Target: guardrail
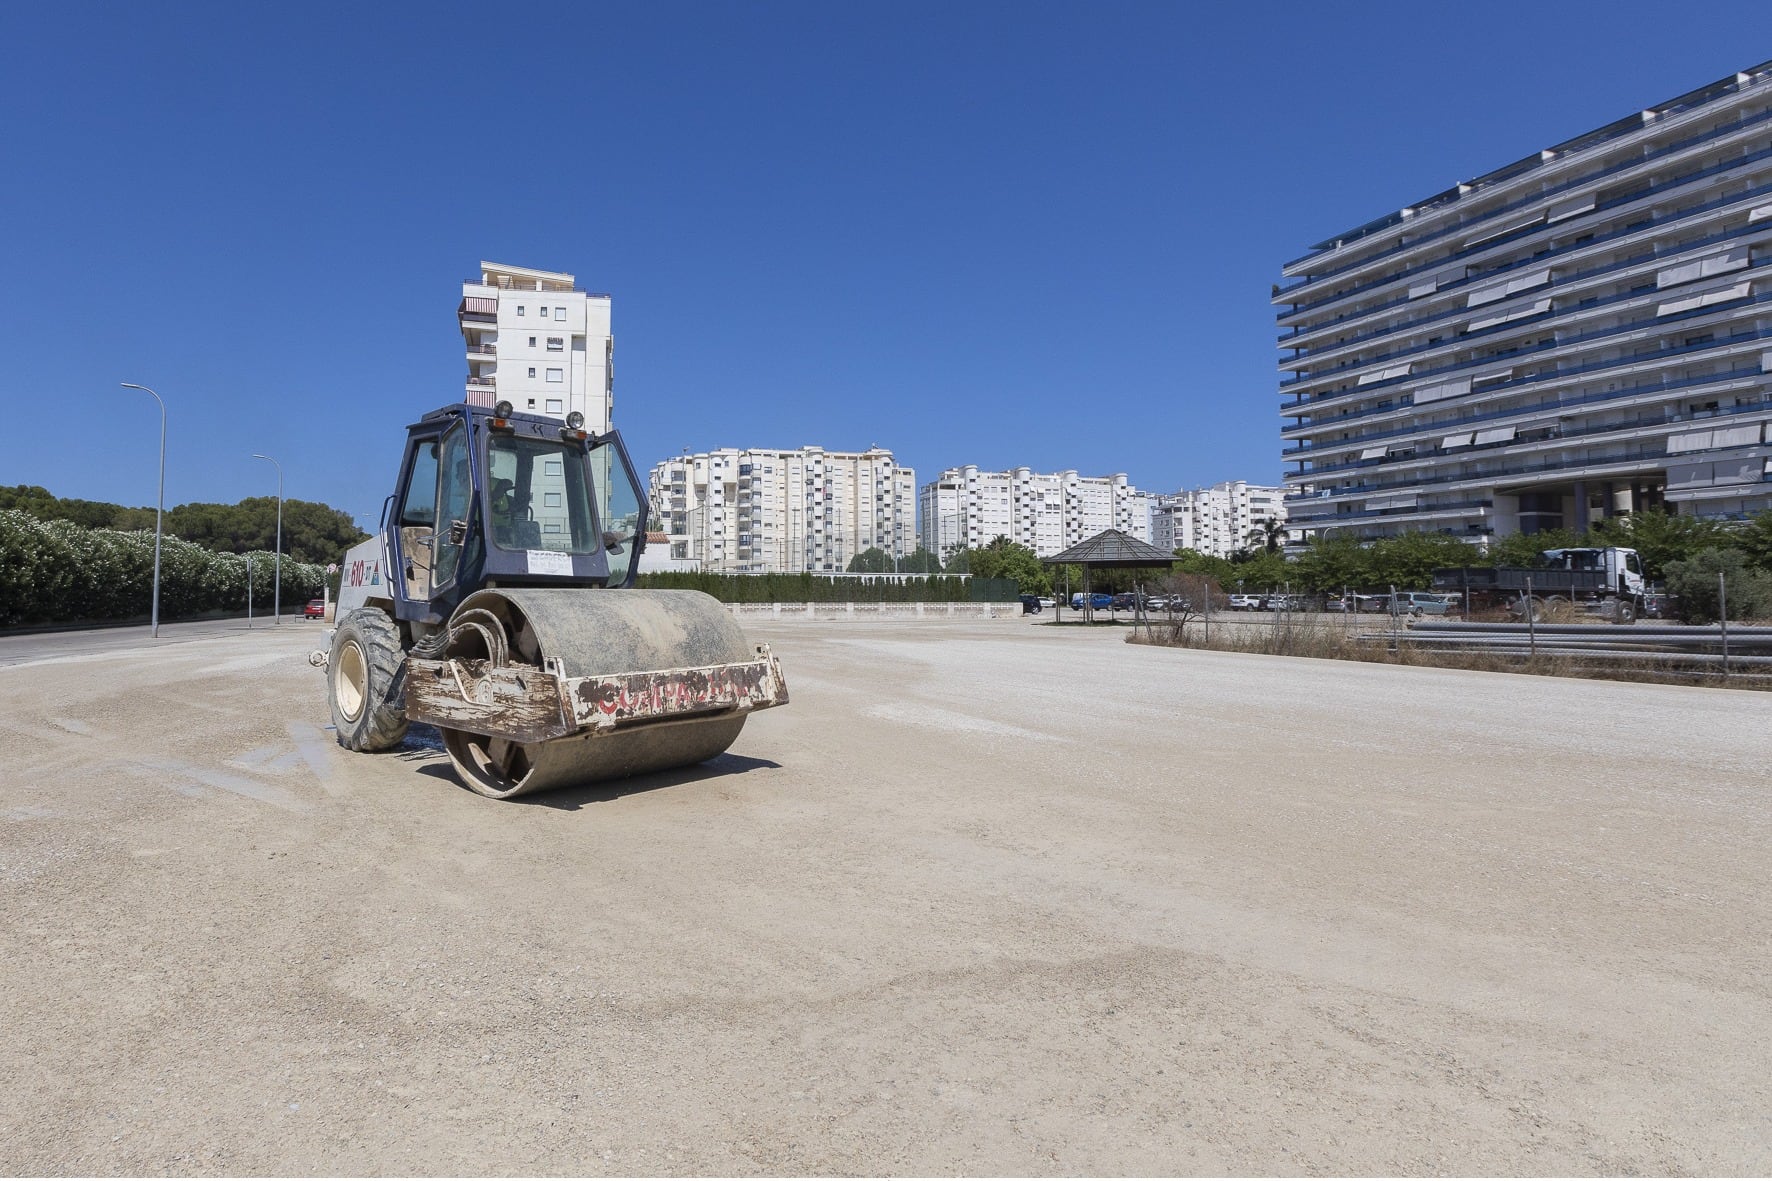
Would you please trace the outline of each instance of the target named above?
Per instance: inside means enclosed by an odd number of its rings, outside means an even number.
[[[725,605],[733,616],[739,619],[898,621],[903,620],[996,620],[1020,618],[1023,610],[1020,603],[937,602],[922,603],[900,602],[818,602],[814,603],[733,603]]]

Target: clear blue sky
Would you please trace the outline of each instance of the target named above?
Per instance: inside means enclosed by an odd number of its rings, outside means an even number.
[[[466,369],[453,310],[481,258],[576,273],[584,287],[614,294],[617,423],[641,467],[688,447],[890,447],[924,479],[952,464],[1125,473],[1149,491],[1280,475],[1276,334],[1268,294],[1284,263],[1335,232],[1772,56],[1772,3],[1713,2],[1678,11],[1659,3],[1320,4],[764,3],[490,5],[8,4],[0,18],[0,223],[8,237],[0,320],[12,345],[0,372],[0,484],[42,484],[61,496],[152,504],[157,419],[150,399],[117,383],[153,385],[170,404],[167,504],[268,493],[275,475],[253,450],[283,461],[287,496],[331,502],[371,525],[390,484],[405,422],[459,395]]]

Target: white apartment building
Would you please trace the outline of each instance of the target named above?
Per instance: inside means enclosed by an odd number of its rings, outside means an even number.
[[[1076,471],[1036,473],[1025,467],[999,472],[982,472],[974,465],[944,470],[938,478],[922,486],[919,495],[920,543],[945,563],[957,549],[981,547],[1003,535],[1046,558],[1112,527],[1148,543],[1154,497],[1132,487],[1123,473],[1105,477],[1080,477]]]
[[[1264,532],[1267,521],[1287,522],[1284,487],[1252,485],[1244,481],[1226,481],[1215,485],[1160,498],[1152,517],[1152,544],[1168,550],[1191,549],[1210,556],[1227,558],[1239,550],[1260,548],[1265,542],[1251,539]]]
[[[579,291],[573,275],[482,261],[480,279],[464,281],[457,319],[465,343],[468,368],[466,402],[489,406],[508,399],[517,410],[560,417],[576,410],[584,415],[587,430],[609,431],[612,417],[613,341],[610,331],[611,296]]]
[[[694,562],[700,569],[723,573],[844,572],[855,555],[876,547],[897,558],[911,554],[915,535],[915,470],[897,465],[891,451],[875,447],[863,452],[833,452],[812,445],[795,450],[725,449],[686,455],[661,462],[651,469],[648,491],[659,526],[668,533],[672,558]]]
[[[1291,523],[1307,537],[1330,531],[1360,539],[1429,529],[1475,539],[1555,527],[1583,529],[1599,519],[1663,504],[1682,514],[1730,517],[1772,506],[1772,63],[1766,63],[1519,160],[1320,243],[1285,269],[1275,298],[1282,334],[1283,446]]]

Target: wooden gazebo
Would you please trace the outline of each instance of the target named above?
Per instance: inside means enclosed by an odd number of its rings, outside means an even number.
[[[1092,568],[1168,568],[1175,560],[1175,556],[1116,529],[1109,529],[1074,545],[1051,557],[1043,559],[1043,565],[1077,564],[1083,567],[1084,619],[1093,621],[1093,608],[1090,601]]]

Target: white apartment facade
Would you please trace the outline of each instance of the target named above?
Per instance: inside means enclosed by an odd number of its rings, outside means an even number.
[[[1287,521],[1284,487],[1252,485],[1244,481],[1229,481],[1160,498],[1152,516],[1152,544],[1168,550],[1189,549],[1214,557],[1228,558],[1240,550],[1260,548],[1266,542],[1254,540],[1257,535],[1265,536],[1266,522],[1273,521],[1284,527]]]
[[[876,547],[895,559],[911,554],[915,537],[915,471],[897,464],[891,451],[875,447],[863,452],[836,452],[809,445],[795,450],[725,449],[685,455],[658,463],[650,471],[649,492],[656,519],[669,538],[672,557],[703,570],[722,573],[843,572],[856,555]]]
[[[1024,467],[998,472],[982,472],[974,465],[947,469],[919,490],[920,542],[945,564],[956,550],[986,546],[996,537],[1005,536],[1046,558],[1112,527],[1148,543],[1154,497],[1131,486],[1125,473],[1102,477],[1081,477],[1075,470],[1041,474]]]
[[[1284,267],[1285,280],[1275,296],[1282,335],[1283,446],[1290,521],[1302,534],[1371,538],[1409,531],[1439,531],[1475,540],[1554,527],[1584,529],[1602,518],[1662,505],[1678,513],[1727,518],[1772,506],[1772,63],[1767,63],[1570,140],[1340,235]]]
[[[465,344],[468,369],[465,401],[487,407],[508,399],[517,410],[563,418],[572,411],[583,413],[587,429],[604,433],[612,422],[613,342],[610,328],[611,296],[578,290],[573,275],[482,261],[480,279],[464,281],[457,319]]]

